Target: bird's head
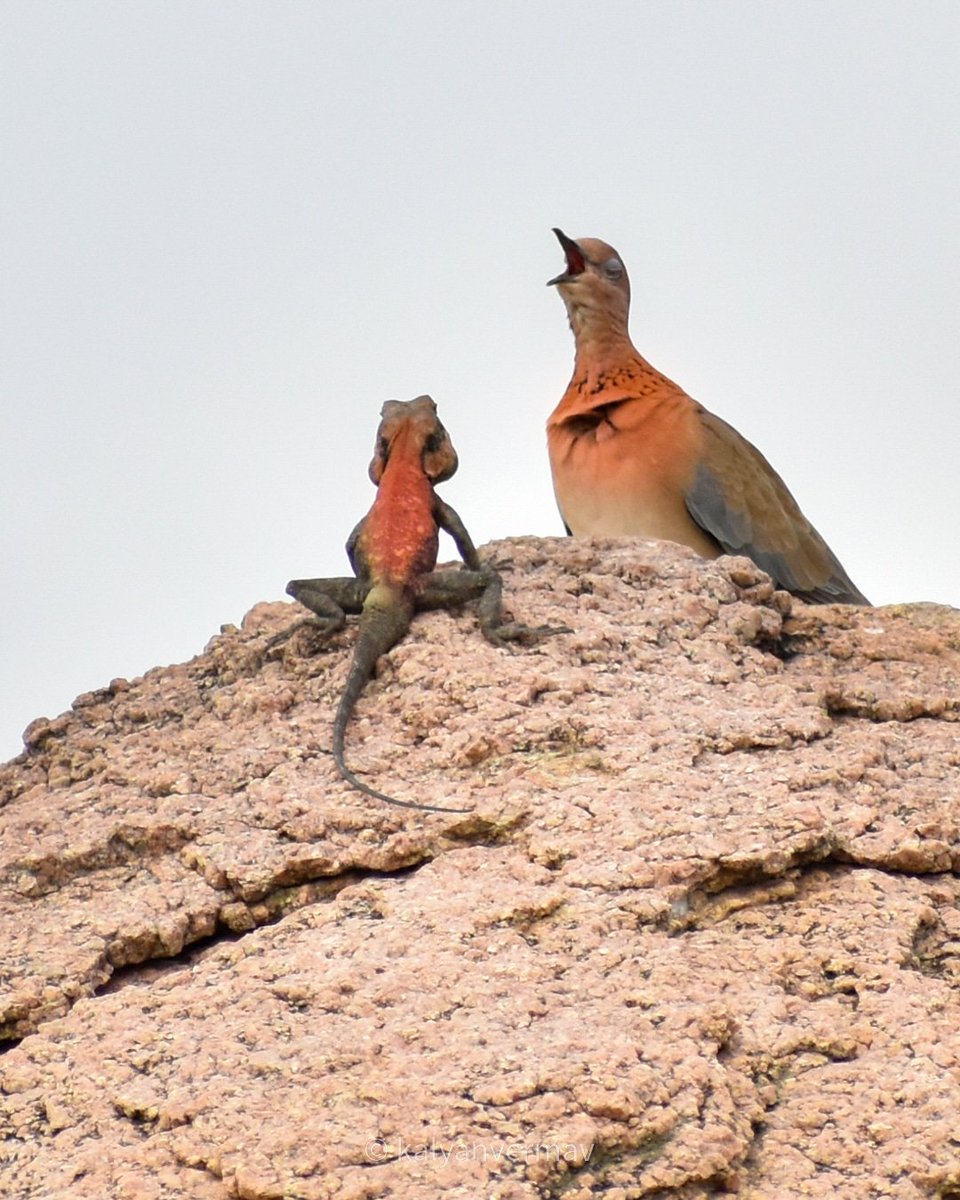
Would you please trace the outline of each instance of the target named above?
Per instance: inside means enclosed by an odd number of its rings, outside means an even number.
[[[630,285],[626,269],[616,250],[605,242],[593,238],[571,239],[558,228],[553,228],[566,257],[566,270],[547,282],[549,286],[556,286],[566,306],[574,334],[578,335],[598,322],[609,325],[618,332],[626,333],[630,300]]]

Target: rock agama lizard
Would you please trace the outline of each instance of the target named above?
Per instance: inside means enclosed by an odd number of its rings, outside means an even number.
[[[342,778],[365,795],[402,807],[441,812],[464,812],[469,810],[434,806],[396,799],[365,784],[355,776],[344,761],[344,734],[358,697],[374,671],[377,660],[406,634],[415,611],[457,606],[477,598],[480,628],[488,641],[501,647],[511,642],[529,643],[568,629],[546,626],[532,627],[502,620],[502,580],[496,568],[482,562],[458,514],[435,494],[434,486],[452,477],[458,466],[457,454],[429,395],[409,401],[387,401],[383,406],[369,473],[378,490],[374,504],[350,535],[345,548],[356,577],[292,580],[285,591],[313,612],[325,638],[344,627],[346,613],[360,613],[359,632],[349,673],[338,705],[333,728],[333,756]],[[466,567],[436,571],[440,528],[452,536]],[[286,638],[296,625],[273,641]]]

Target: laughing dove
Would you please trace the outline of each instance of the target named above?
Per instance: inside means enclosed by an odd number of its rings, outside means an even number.
[[[547,424],[548,446],[556,498],[567,532],[576,535],[637,535],[682,542],[709,559],[724,553],[748,555],[780,586],[808,602],[868,604],[831,550],[804,515],[784,483],[760,452],[727,423],[711,413],[641,357],[628,333],[630,290],[626,269],[614,248],[594,238],[575,241],[554,229],[566,256],[566,270],[551,281],[564,299],[576,345],[573,377]]]

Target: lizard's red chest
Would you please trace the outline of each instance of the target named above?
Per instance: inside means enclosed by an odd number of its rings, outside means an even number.
[[[438,554],[438,528],[433,514],[434,500],[433,488],[418,462],[405,462],[399,455],[388,462],[379,486],[376,499],[367,517],[359,539],[359,547],[372,579],[377,582],[388,582],[401,586],[415,585],[418,577],[433,570]]]

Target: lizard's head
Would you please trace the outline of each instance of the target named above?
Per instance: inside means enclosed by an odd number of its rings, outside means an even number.
[[[384,403],[373,457],[369,469],[370,479],[379,485],[388,461],[394,455],[416,457],[428,479],[433,483],[443,482],[454,474],[458,466],[458,458],[448,434],[437,414],[436,405],[430,396],[424,395],[410,401],[391,400]]]
[[[558,228],[553,228],[566,257],[566,270],[547,282],[549,286],[556,286],[564,301],[575,334],[593,322],[600,320],[626,331],[630,304],[630,283],[625,267],[617,252],[608,244],[597,239],[583,238],[578,241],[571,239]]]

